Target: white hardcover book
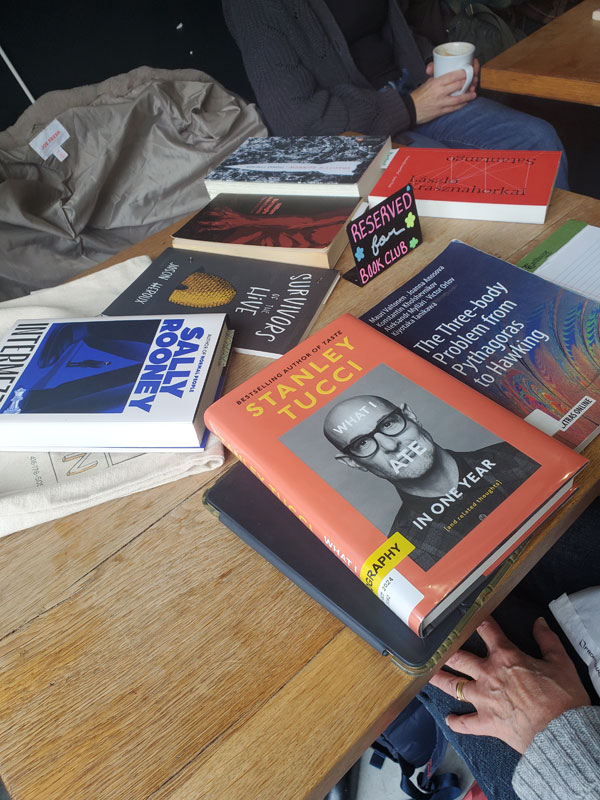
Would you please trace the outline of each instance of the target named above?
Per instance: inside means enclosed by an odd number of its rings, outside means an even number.
[[[41,451],[118,451],[177,450],[203,447],[206,434],[202,413],[219,393],[231,343],[231,335],[225,314],[183,314],[175,315],[135,317],[99,317],[62,320],[19,320],[0,343],[0,445],[3,450]]]

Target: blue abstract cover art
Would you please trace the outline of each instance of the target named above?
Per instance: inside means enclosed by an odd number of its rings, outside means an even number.
[[[0,409],[0,413],[119,413],[123,411],[160,325],[161,319],[145,320],[107,320],[55,323],[50,326],[41,343]]]

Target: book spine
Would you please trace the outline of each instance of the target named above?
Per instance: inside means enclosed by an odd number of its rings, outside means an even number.
[[[0,344],[0,408],[3,413],[19,413],[19,406],[20,398],[15,396],[9,406],[3,408],[4,402],[10,395],[14,386],[35,352],[48,329],[50,324],[48,321],[28,320],[19,321]]]

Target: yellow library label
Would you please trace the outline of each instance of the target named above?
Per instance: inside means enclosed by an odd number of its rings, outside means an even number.
[[[379,586],[382,580],[390,571],[413,551],[415,546],[399,532],[395,532],[366,559],[361,567],[360,578],[374,593],[378,594]]]

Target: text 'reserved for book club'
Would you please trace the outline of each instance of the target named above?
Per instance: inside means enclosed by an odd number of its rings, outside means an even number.
[[[364,286],[386,269],[416,248],[422,241],[421,227],[411,186],[407,185],[376,205],[355,216],[347,226],[347,234],[355,266],[343,274],[344,278],[360,286]]]

